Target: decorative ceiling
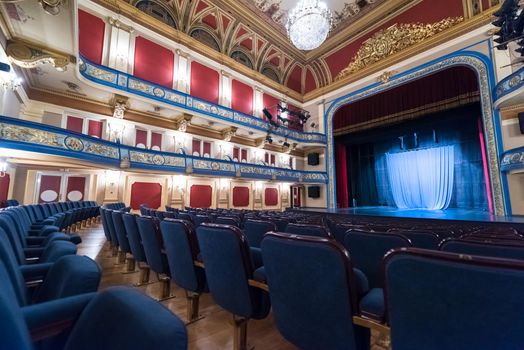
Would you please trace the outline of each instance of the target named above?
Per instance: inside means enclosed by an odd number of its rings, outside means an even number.
[[[333,0],[323,0],[332,12],[333,18],[333,28],[331,34],[335,33],[340,29],[346,26],[355,20],[361,17],[377,6],[387,0],[351,0],[347,1]],[[288,14],[295,6],[299,0],[238,0],[253,11],[284,33]]]

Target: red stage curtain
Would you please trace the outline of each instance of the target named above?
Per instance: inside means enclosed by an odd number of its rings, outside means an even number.
[[[219,104],[219,73],[215,70],[199,63],[194,60],[191,64],[191,73],[190,94],[195,97],[208,101],[215,104]]]
[[[173,88],[174,60],[174,55],[172,51],[166,48],[148,40],[142,37],[137,37],[135,43],[134,72],[134,76],[157,84],[169,88]]]
[[[81,201],[84,197],[85,186],[86,182],[86,178],[84,177],[71,176],[67,178],[66,199],[69,201]]]
[[[61,176],[42,175],[40,179],[40,185],[38,203],[42,203],[59,201],[60,188],[61,182]]]
[[[190,191],[190,206],[193,208],[207,208],[211,207],[212,203],[212,187],[208,185],[192,185]]]
[[[84,120],[85,119],[76,117],[70,116],[68,116],[67,119],[66,126],[67,130],[73,131],[75,132],[82,133],[83,129],[83,124]]]
[[[333,123],[334,130],[352,126],[361,126],[374,120],[381,122],[386,118],[392,120],[401,117],[414,117],[444,109],[448,109],[460,105],[478,101],[478,84],[476,75],[472,70],[466,67],[454,67],[446,70],[378,94],[362,100],[344,106],[336,112]],[[436,111],[435,106],[441,106]]]
[[[97,64],[101,64],[104,40],[105,24],[103,20],[80,9],[78,12],[79,40],[79,52],[89,60]]]
[[[89,120],[88,125],[88,135],[91,136],[99,138],[102,138],[102,133],[103,123],[99,121],[91,120]]]
[[[248,207],[249,205],[250,193],[249,187],[234,187],[233,190],[233,206],[236,207]]]
[[[336,183],[337,205],[338,208],[345,208],[349,207],[348,190],[347,158],[346,145],[337,143],[335,146],[335,154],[336,176]]]
[[[8,199],[8,194],[10,182],[10,175],[6,173],[4,177],[0,177],[0,205]]]
[[[157,183],[135,182],[131,187],[131,206],[133,210],[139,209],[141,204],[146,204],[150,208],[157,209],[161,206],[161,202],[162,186]]]
[[[278,204],[278,189],[274,188],[266,188],[265,191],[265,205],[268,206],[277,206]]]
[[[253,113],[253,89],[249,85],[245,84],[233,79],[232,83],[231,109],[250,115],[254,114]]]

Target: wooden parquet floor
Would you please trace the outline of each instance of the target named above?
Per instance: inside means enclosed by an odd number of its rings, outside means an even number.
[[[210,294],[204,294],[200,300],[200,313],[204,318],[187,326],[190,350],[212,350],[233,349],[233,336],[232,315],[215,304]],[[78,247],[78,254],[88,256],[96,260],[102,269],[102,277],[100,289],[123,285],[133,287],[139,280],[139,272],[131,273],[126,273],[126,264],[116,265],[118,259],[112,256],[101,225],[97,224],[89,228],[85,228],[79,231],[83,241]],[[258,350],[289,350],[297,348],[288,342],[281,336],[276,327],[271,313],[265,320],[250,320],[248,326],[248,344]],[[172,284],[172,293],[176,297],[161,302],[182,319],[186,321],[186,300],[184,290]],[[160,298],[161,290],[161,284],[157,282],[144,286],[134,287],[156,299]],[[386,350],[381,346],[373,344],[370,350]],[[155,273],[151,273],[151,281],[157,281]],[[376,343],[374,336],[371,342]]]

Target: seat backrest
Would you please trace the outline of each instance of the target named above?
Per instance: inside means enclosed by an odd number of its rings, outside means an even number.
[[[121,251],[126,252],[126,253],[130,252],[130,248],[128,239],[125,227],[123,223],[122,217],[123,213],[120,211],[114,211],[110,214],[112,215],[112,219],[115,231]]]
[[[119,244],[117,234],[116,236],[116,231],[113,220],[112,215],[113,210],[107,209],[102,213],[105,215],[106,224],[111,238],[111,242],[114,246]]]
[[[28,304],[29,296],[28,291],[26,287],[24,278],[20,270],[20,265],[19,265],[8,238],[4,230],[0,227],[0,260],[9,276],[9,280],[2,280],[2,284],[6,283],[10,283],[16,293],[19,305],[24,306]]]
[[[194,219],[195,223],[194,221],[195,226],[198,226],[203,223],[207,222],[211,222],[211,220],[209,216],[205,215],[196,215]]]
[[[97,291],[101,276],[101,272],[100,268],[96,262],[88,257],[75,255],[67,255],[59,258],[53,264],[47,273],[43,283],[33,295],[34,302],[38,303],[46,301],[53,300],[70,296],[93,292]]]
[[[286,228],[285,232],[290,234],[301,235],[330,238],[332,236],[327,229],[323,226],[307,224],[289,223]]]
[[[101,220],[104,233],[107,240],[107,241],[111,242],[111,236],[109,231],[109,227],[107,223],[105,211],[108,210],[104,208],[100,208],[100,218]]]
[[[158,224],[158,219],[150,217],[137,217],[136,220],[139,233],[142,242],[147,263],[154,272],[169,274],[169,269],[167,265],[166,255],[162,253],[163,243]]]
[[[188,221],[194,224],[195,223],[193,217],[188,213],[183,212],[179,212],[178,215],[178,219],[182,219],[183,220]]]
[[[253,318],[264,317],[264,306],[257,302],[258,298],[254,289],[248,285],[248,279],[253,278],[253,270],[248,243],[246,237],[237,227],[226,225],[205,223],[196,228],[202,258],[205,266],[207,280],[209,289],[216,303],[233,314],[247,318]]]
[[[127,235],[131,252],[135,260],[139,262],[145,262],[146,260],[144,250],[141,239],[139,234],[137,225],[136,220],[137,215],[126,213],[122,214],[122,218]]]
[[[187,334],[185,325],[179,318],[163,305],[144,294],[134,289],[122,287],[111,287],[97,294],[89,303],[83,311],[73,328],[65,346],[65,350],[112,349],[160,349],[187,350]]]
[[[248,240],[250,246],[253,247],[259,248],[263,237],[267,232],[273,231],[277,231],[276,223],[266,220],[254,220],[248,219],[244,224],[244,231]]]
[[[469,241],[458,239],[445,239],[440,246],[440,250],[452,253],[456,253],[463,254],[483,256],[500,258],[524,260],[524,245],[520,244],[500,243],[490,243]]]
[[[412,243],[413,247],[421,248],[426,249],[438,250],[439,244],[441,240],[437,233],[429,232],[422,232],[407,230],[397,231],[394,233],[400,234],[408,238]]]
[[[216,218],[215,222],[216,224],[229,225],[239,227],[239,221],[237,218],[228,216],[220,216]]]
[[[205,274],[203,269],[194,265],[200,252],[196,235],[193,225],[187,221],[174,219],[166,219],[160,223],[161,233],[163,238],[165,250],[172,278],[176,284],[186,290],[197,293],[201,293],[205,287]]]
[[[16,228],[10,217],[0,212],[0,228],[4,229],[4,233],[8,238],[12,249],[17,259],[18,264],[22,265],[26,264],[26,259],[22,244]]]
[[[386,282],[386,302],[391,330],[392,349],[413,350],[422,348],[426,350],[459,349],[523,349],[524,339],[522,335],[524,307],[522,300],[522,290],[524,290],[524,262],[515,260],[496,259],[412,248],[393,250],[384,259]]]
[[[17,301],[16,293],[14,291],[10,283],[4,282],[9,280],[8,274],[3,264],[0,261],[0,281],[4,281],[0,285],[0,323],[3,327],[0,327],[0,347],[3,349],[12,349],[29,350],[33,348],[29,332],[25,321],[22,316],[23,315]]]
[[[273,313],[278,329],[286,339],[301,349],[369,349],[369,332],[353,324],[352,317],[357,311],[357,287],[349,254],[340,243],[330,239],[271,232],[264,237],[261,244],[265,270],[270,291]]]
[[[382,262],[384,255],[389,251],[395,248],[406,247],[411,247],[411,243],[409,239],[401,235],[393,233],[361,232],[363,231],[349,230],[345,237],[344,245],[351,255],[354,266],[362,271],[368,278],[370,288],[383,288],[384,284]]]

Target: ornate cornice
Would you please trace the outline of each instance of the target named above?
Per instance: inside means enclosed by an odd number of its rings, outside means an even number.
[[[18,66],[24,68],[34,68],[42,64],[51,64],[57,71],[66,71],[69,63],[75,63],[76,59],[70,55],[46,48],[39,45],[18,39],[16,40],[9,40],[7,44],[6,52],[10,59]]]

